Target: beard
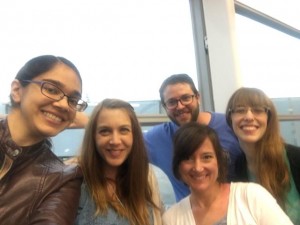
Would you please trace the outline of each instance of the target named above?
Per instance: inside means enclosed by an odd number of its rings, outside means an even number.
[[[190,120],[179,123],[181,122],[175,118],[177,117],[173,115],[177,115],[178,115],[182,113],[182,112],[187,109],[184,109],[179,111],[175,111],[172,115],[168,114],[169,117],[171,121],[175,123],[176,125],[180,126],[186,123],[191,122],[195,122],[199,119],[198,118],[200,112],[199,105],[196,105],[198,106],[192,109],[187,111],[188,112],[184,111],[186,113],[190,113],[191,115],[191,116]]]

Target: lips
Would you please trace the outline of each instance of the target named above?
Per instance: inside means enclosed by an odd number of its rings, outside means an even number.
[[[199,181],[201,181],[205,179],[206,177],[206,175],[202,175],[198,176],[192,176],[193,179]]]
[[[182,121],[186,121],[190,119],[190,113],[185,111],[180,111],[175,114],[173,115],[175,116],[177,120]]]
[[[194,171],[194,172],[190,174],[191,178],[195,180],[200,181],[204,180],[208,175],[209,174],[205,173],[201,172],[201,173]]]
[[[115,158],[119,157],[122,153],[122,150],[115,150],[112,149],[108,150],[108,152],[109,153],[111,157]]]
[[[176,111],[175,116],[181,116],[190,112],[183,110],[180,111]]]

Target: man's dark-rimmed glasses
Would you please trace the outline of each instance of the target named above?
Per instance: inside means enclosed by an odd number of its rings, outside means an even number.
[[[185,106],[193,102],[193,97],[194,99],[195,95],[182,95],[180,98],[176,99],[173,98],[169,99],[164,103],[167,109],[171,110],[176,108],[178,105],[179,100],[181,104]]]

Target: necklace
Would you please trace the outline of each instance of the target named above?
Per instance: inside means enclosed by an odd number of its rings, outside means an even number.
[[[113,193],[115,198],[116,198],[118,202],[124,210],[125,208],[125,207],[121,201],[116,193],[115,192]]]
[[[125,207],[120,199],[117,194],[115,190],[116,188],[115,184],[115,180],[114,180],[110,178],[106,177],[107,182],[108,192],[112,197],[112,199],[117,199],[115,200],[119,203],[117,204],[120,204],[123,209],[124,211],[125,209]]]
[[[115,182],[116,183],[114,179],[107,177],[106,178],[105,178],[107,181],[108,194],[110,194],[113,200],[115,199],[119,205],[120,205],[125,217],[127,217],[129,220],[128,216],[128,212],[124,205],[118,196],[115,190],[116,190],[116,186]]]

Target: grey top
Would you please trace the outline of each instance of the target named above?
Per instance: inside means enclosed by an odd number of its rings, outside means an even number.
[[[95,217],[96,206],[88,191],[87,187],[85,183],[83,183],[81,187],[81,194],[78,212],[77,217],[75,223],[75,225],[130,225],[130,223],[126,218],[119,216],[113,208],[109,208],[107,214],[103,215],[99,215]],[[151,218],[151,224],[153,224],[153,218]]]
[[[215,225],[227,225],[227,216],[226,216],[221,219],[221,220],[214,224]]]

